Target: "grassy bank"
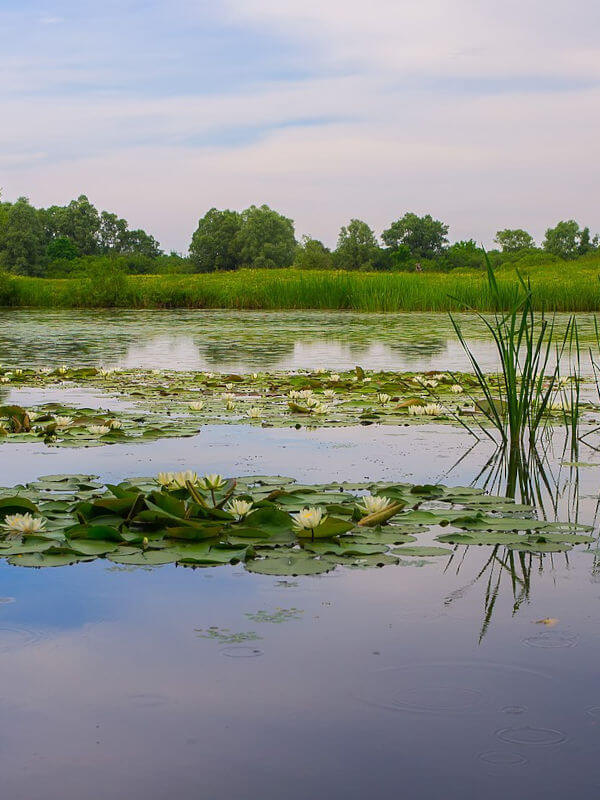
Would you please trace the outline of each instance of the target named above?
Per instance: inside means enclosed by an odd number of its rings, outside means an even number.
[[[67,308],[117,307],[132,308],[305,309],[331,309],[369,311],[444,311],[462,309],[465,305],[482,310],[494,310],[495,304],[484,273],[477,271],[454,271],[450,273],[394,273],[326,272],[286,270],[242,270],[237,272],[190,275],[126,276],[119,273],[75,279],[47,279],[0,276],[0,305],[11,307]],[[535,308],[553,311],[600,311],[600,262],[590,261],[589,265],[573,265],[568,262],[532,268],[529,275],[534,292]],[[499,269],[497,275],[503,305],[508,307],[515,295],[515,271]]]

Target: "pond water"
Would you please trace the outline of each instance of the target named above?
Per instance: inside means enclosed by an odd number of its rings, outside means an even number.
[[[161,800],[194,797],[234,800],[320,797],[335,798],[441,797],[596,798],[600,789],[600,690],[597,675],[600,652],[600,556],[596,544],[527,561],[530,566],[514,575],[483,547],[460,548],[455,558],[432,558],[371,570],[339,569],[321,576],[284,579],[248,573],[240,566],[193,570],[168,566],[151,569],[118,567],[105,561],[47,570],[19,569],[0,562],[0,705],[3,716],[0,752],[4,796],[13,800]],[[442,337],[441,357],[419,350],[419,337],[394,317],[340,316],[317,331],[326,318],[302,313],[302,328],[283,330],[282,316],[178,313],[74,315],[26,312],[2,313],[0,351],[5,364],[19,354],[41,365],[57,361],[148,366],[151,351],[163,367],[203,366],[249,369],[270,352],[276,367],[324,365],[341,368],[358,360],[371,367],[447,368],[452,334],[430,319],[420,338]],[[197,437],[73,451],[23,443],[0,448],[0,485],[10,485],[50,473],[90,472],[112,483],[129,476],[189,468],[232,475],[285,474],[307,482],[386,480],[467,485],[475,481],[494,450],[486,441],[476,445],[464,430],[431,424],[408,428],[261,429],[249,426],[206,426]],[[548,498],[556,499],[556,518],[595,523],[599,490],[600,456],[584,448],[578,457],[589,466],[572,468],[557,439],[549,452]],[[404,334],[405,350],[394,350],[393,336],[378,335],[377,320]],[[366,363],[364,353],[378,349],[385,363]],[[234,640],[218,638],[224,628]],[[368,326],[360,345],[360,325]]]
[[[0,364],[46,366],[49,360],[54,364],[171,369],[204,369],[213,371],[244,372],[306,368],[352,369],[357,363],[370,370],[471,370],[447,314],[421,313],[372,314],[348,312],[293,311],[276,312],[179,310],[175,311],[86,311],[0,310]],[[483,369],[494,370],[497,364],[492,344],[483,324],[475,315],[459,314],[457,318]],[[586,349],[595,339],[593,314],[577,314],[579,335]],[[564,331],[568,315],[556,315],[557,331]],[[589,373],[588,359],[584,358],[582,368]]]

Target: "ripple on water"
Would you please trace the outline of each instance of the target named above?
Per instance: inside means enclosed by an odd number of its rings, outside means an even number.
[[[571,648],[577,646],[579,642],[579,637],[575,634],[562,631],[549,630],[543,631],[534,635],[525,638],[521,641],[525,646],[538,648],[551,649]]]
[[[11,604],[16,602],[16,599],[13,597],[0,597],[0,604]]]
[[[505,742],[522,745],[554,745],[564,743],[568,738],[566,733],[557,729],[543,728],[536,728],[528,726],[507,728],[496,731],[496,737]]]
[[[263,655],[263,651],[259,649],[246,646],[229,646],[231,647],[226,647],[220,650],[220,653],[225,656],[233,658],[251,658],[261,656]]]
[[[17,627],[0,626],[0,653],[7,653],[22,649],[36,644],[44,638],[40,632],[24,628]]]
[[[531,693],[539,691],[545,680],[553,682],[552,676],[539,671],[508,664],[481,662],[439,662],[435,663],[408,665],[378,670],[369,674],[358,690],[353,693],[356,698],[373,706],[397,711],[427,714],[450,715],[474,714],[484,712],[497,714],[500,709],[508,709],[505,713],[522,713],[527,709],[513,701],[524,699]]]
[[[499,751],[490,751],[479,754],[478,759],[484,763],[496,767],[519,767],[527,765],[529,762],[524,756],[518,753],[514,753]]]
[[[593,706],[586,709],[585,712],[588,716],[590,716],[595,719],[600,720],[600,706]]]

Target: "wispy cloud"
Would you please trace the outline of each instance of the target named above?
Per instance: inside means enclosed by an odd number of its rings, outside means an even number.
[[[540,234],[546,224],[570,215],[599,228],[600,220],[591,219],[598,177],[596,132],[600,121],[600,46],[596,43],[600,6],[590,0],[580,0],[576,15],[565,0],[506,0],[502,3],[460,0],[373,0],[366,6],[356,0],[222,0],[218,4],[204,0],[110,0],[93,7],[70,0],[8,2],[0,14],[0,95],[4,121],[0,129],[0,167],[5,195],[29,194],[34,202],[61,202],[84,190],[96,201],[152,229],[166,245],[184,249],[197,219],[211,204],[238,208],[253,202],[268,202],[296,218],[299,229],[333,241],[340,225],[351,216],[362,216],[379,229],[406,210],[430,211],[450,222],[455,237],[473,235],[488,242],[498,226],[520,225]]]

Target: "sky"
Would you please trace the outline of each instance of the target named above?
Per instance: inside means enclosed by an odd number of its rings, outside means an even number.
[[[1,0],[0,11],[0,185],[5,201],[25,194],[34,205],[63,204],[84,192],[97,207],[113,211],[158,237],[165,249],[186,250],[199,218],[211,207],[240,209],[264,202],[295,220],[297,235],[312,235],[334,246],[340,227],[356,216],[368,222],[378,234],[406,212],[429,213],[449,224],[451,240],[473,238],[489,246],[498,228],[524,227],[540,241],[547,227],[570,217],[599,231],[600,207],[597,197],[600,174],[600,3],[591,0],[261,0]]]

